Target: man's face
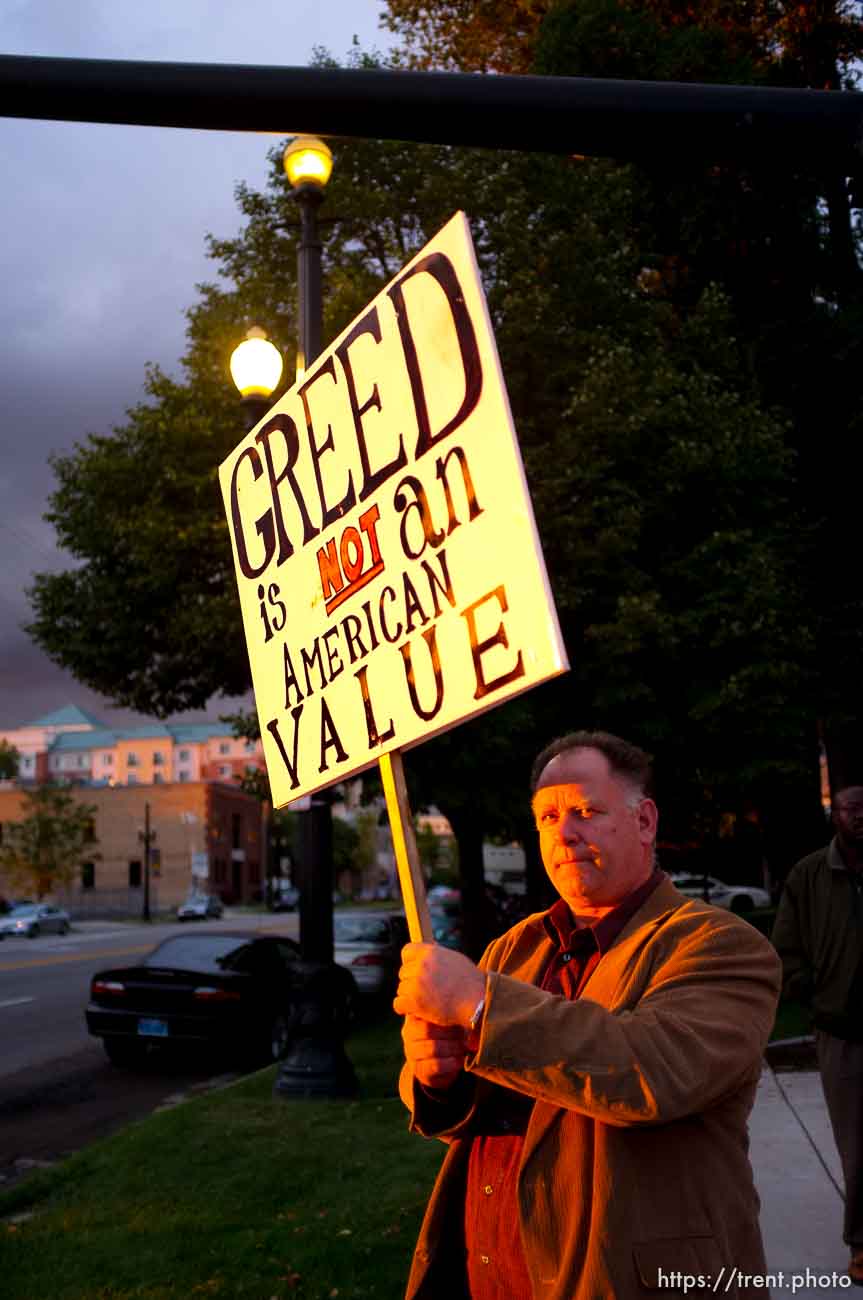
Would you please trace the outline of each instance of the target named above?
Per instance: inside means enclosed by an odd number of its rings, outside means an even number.
[[[833,812],[833,820],[840,840],[847,844],[863,849],[863,786],[845,788],[836,795]]]
[[[652,848],[656,833],[657,809],[652,800],[643,798],[633,805],[631,790],[615,776],[602,752],[584,747],[555,756],[543,770],[532,803],[544,866],[554,887],[576,914],[615,906],[650,875],[652,868]]]

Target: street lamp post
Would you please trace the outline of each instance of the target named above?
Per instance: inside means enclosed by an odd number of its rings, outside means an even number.
[[[332,169],[332,155],[327,145],[317,137],[299,136],[288,143],[283,156],[284,167],[300,212],[300,241],[298,247],[298,318],[297,379],[301,378],[320,353],[322,342],[322,248],[318,228],[318,213]],[[357,1089],[356,1077],[342,1045],[340,1032],[335,1024],[332,996],[324,987],[311,989],[302,1014],[309,1032],[297,1040],[279,1066],[274,1092],[286,1098],[319,1096],[334,1097],[353,1095]],[[332,818],[329,794],[323,792],[312,796],[307,810],[303,814],[302,858],[299,871],[300,946],[303,960],[324,970],[333,968],[333,907]]]
[[[287,145],[283,157],[284,167],[300,210],[301,235],[298,250],[298,337],[297,373],[298,379],[320,353],[322,332],[322,249],[318,229],[317,216],[332,169],[332,155],[327,145],[316,137],[298,136]]]
[[[285,1098],[344,1097],[357,1093],[357,1078],[343,1048],[340,1029],[335,1020],[334,988],[330,977],[333,970],[332,825],[330,798],[324,793],[312,797],[303,817],[302,853],[299,867],[301,956],[311,972],[302,1007],[298,1009],[296,1036],[278,1070],[275,1093]],[[321,350],[322,318],[321,245],[318,234],[317,213],[332,166],[332,155],[323,141],[301,136],[286,146],[283,163],[301,211],[301,240],[298,249],[298,327],[297,378],[302,376]],[[264,377],[265,357],[263,331],[253,327],[231,357],[231,373],[247,407],[249,431],[266,413],[281,370],[270,381]],[[262,814],[265,854],[270,849],[271,807],[264,801]]]
[[[283,157],[283,165],[300,211],[300,239],[297,256],[298,286],[298,331],[297,376],[298,380],[320,354],[322,342],[322,249],[318,227],[318,213],[332,169],[332,153],[324,141],[312,136],[297,136],[287,144]],[[303,858],[300,870],[300,938],[303,957],[307,960],[330,963],[333,959],[332,864],[332,818],[329,795],[322,793],[312,796],[308,810],[304,813]]]
[[[145,802],[145,818],[144,829],[138,832],[139,839],[144,847],[143,894],[142,921],[148,922],[152,921],[150,902],[150,886],[152,851],[152,846],[157,836],[157,832],[151,829],[150,812],[150,803]]]

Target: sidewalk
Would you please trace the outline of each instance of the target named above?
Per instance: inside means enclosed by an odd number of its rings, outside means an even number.
[[[778,1072],[765,1065],[750,1122],[751,1159],[762,1204],[761,1219],[769,1275],[783,1274],[783,1284],[769,1287],[773,1300],[784,1300],[790,1296],[816,1297],[863,1296],[863,1289],[851,1285],[846,1273],[850,1251],[842,1241],[843,1189],[841,1170],[817,1071]]]

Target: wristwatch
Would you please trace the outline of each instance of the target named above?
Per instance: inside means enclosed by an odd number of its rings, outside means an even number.
[[[471,1033],[475,1033],[477,1029],[485,1008],[485,994],[483,994],[474,1011],[470,1019],[468,1028]]]

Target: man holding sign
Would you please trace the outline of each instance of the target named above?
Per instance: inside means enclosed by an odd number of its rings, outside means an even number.
[[[546,912],[528,917],[491,945],[477,967],[460,953],[421,942],[406,945],[395,1008],[404,1017],[405,1064],[400,1087],[414,1131],[449,1144],[422,1228],[406,1293],[410,1298],[481,1297],[490,1300],[596,1300],[675,1292],[668,1275],[699,1277],[695,1295],[719,1288],[733,1298],[755,1294],[740,1276],[765,1274],[756,1195],[747,1154],[746,1128],[779,990],[779,963],[767,940],[735,915],[681,895],[653,860],[658,811],[650,795],[650,759],[642,751],[607,733],[579,732],[552,743],[539,755],[532,772],[533,807],[545,869],[561,898]]]

